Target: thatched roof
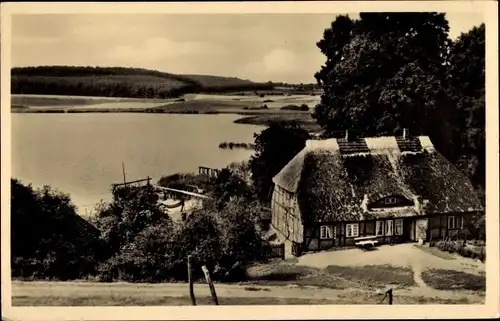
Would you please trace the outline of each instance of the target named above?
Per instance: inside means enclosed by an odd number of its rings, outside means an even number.
[[[436,213],[470,212],[482,210],[480,203],[469,180],[437,151],[427,136],[404,138],[400,137],[382,137],[358,139],[352,142],[341,139],[313,140],[307,141],[305,148],[294,157],[273,179],[275,184],[297,195],[304,221],[353,221],[386,217],[398,217],[422,215]],[[413,202],[414,206],[403,208],[371,209],[368,204],[388,196],[399,195]]]

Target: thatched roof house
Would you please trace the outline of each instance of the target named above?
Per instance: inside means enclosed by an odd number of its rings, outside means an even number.
[[[312,250],[322,248],[321,239],[326,247],[351,244],[346,238],[373,234],[381,237],[390,236],[394,239],[394,224],[401,240],[422,238],[427,239],[429,235],[415,235],[415,223],[417,217],[424,218],[438,214],[449,214],[456,218],[449,224],[439,218],[431,225],[440,229],[434,232],[440,236],[449,234],[446,227],[455,228],[463,219],[461,214],[473,213],[483,210],[469,179],[436,150],[427,136],[411,137],[406,133],[400,137],[378,137],[347,140],[347,138],[306,141],[306,147],[293,158],[273,179],[275,186],[273,194],[273,226],[287,238],[297,243],[306,243],[315,237],[318,241],[313,243]],[[402,218],[406,218],[407,230],[405,235]],[[362,226],[348,223],[363,222]],[[421,220],[420,224],[428,225],[427,221]],[[336,243],[334,235],[341,237]],[[309,230],[303,235],[305,226]]]

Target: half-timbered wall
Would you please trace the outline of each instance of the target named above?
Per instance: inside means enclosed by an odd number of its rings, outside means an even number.
[[[273,193],[271,209],[272,207],[272,223],[274,228],[281,233],[284,239],[299,243],[303,243],[303,228],[296,198],[294,194],[278,186],[275,186]]]
[[[409,240],[409,234],[405,228],[406,224],[410,225],[413,218],[408,219],[390,219],[375,221],[341,222],[329,223],[317,223],[311,224],[305,227],[304,246],[304,251],[314,251],[323,250],[335,247],[347,247],[355,245],[355,238],[359,237],[376,235],[379,244],[392,243],[397,243]]]
[[[437,215],[429,217],[428,225],[429,235],[429,240],[435,240],[442,239],[447,237],[454,238],[462,238],[468,235],[469,233],[467,226],[468,226],[468,222],[472,216],[472,214],[466,213],[460,213],[456,214],[442,215]]]
[[[370,236],[376,236],[379,244],[396,243],[411,241],[416,241],[415,236],[415,220],[422,217],[411,217],[409,218],[394,218],[381,220],[350,222],[320,223],[315,223],[304,227],[304,251],[318,251],[338,247],[355,246],[355,237]],[[447,237],[458,238],[463,237],[464,233],[468,233],[467,228],[467,220],[472,216],[469,214],[445,215],[436,215],[426,216],[428,221],[427,228],[427,240],[432,234],[432,239]],[[357,227],[353,231],[353,225]]]

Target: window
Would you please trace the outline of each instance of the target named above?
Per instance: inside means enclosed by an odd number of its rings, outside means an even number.
[[[392,236],[393,234],[393,222],[392,220],[388,220],[387,222],[386,220],[385,231],[385,235],[388,236]]]
[[[352,224],[346,224],[346,236],[349,237],[357,237],[359,234],[359,230],[357,222]]]
[[[333,231],[332,226],[321,226],[320,229],[320,239],[333,239],[332,234],[333,236],[332,229]]]
[[[402,235],[403,233],[403,220],[401,219],[396,219],[395,222],[395,234],[398,235]]]
[[[464,220],[463,216],[449,216],[448,219],[448,229],[463,229],[464,227]]]
[[[385,222],[381,221],[376,221],[376,236],[383,236],[383,223]]]
[[[396,204],[397,203],[397,199],[394,197],[389,197],[385,198],[385,204],[390,205]]]
[[[456,217],[454,216],[449,216],[448,219],[448,229],[455,229],[456,227]]]

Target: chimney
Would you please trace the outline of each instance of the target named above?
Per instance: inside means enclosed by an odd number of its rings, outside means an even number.
[[[406,128],[404,128],[403,131],[403,139],[406,140],[409,138],[409,130]]]

